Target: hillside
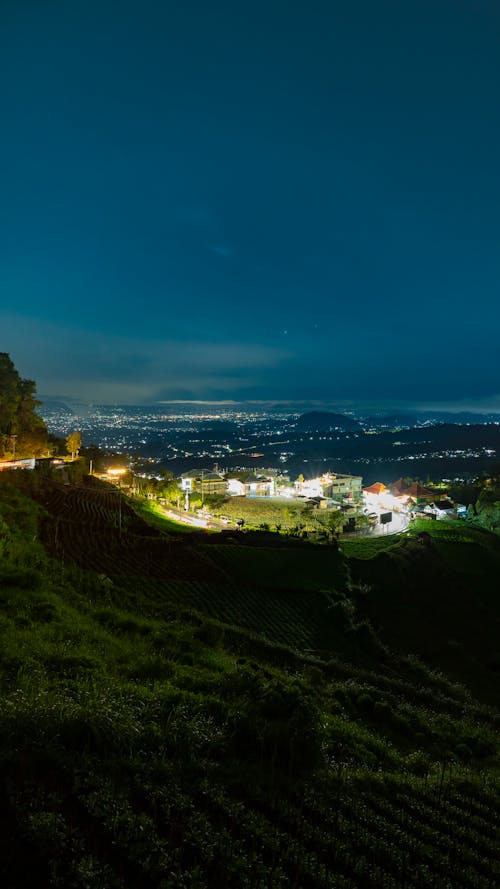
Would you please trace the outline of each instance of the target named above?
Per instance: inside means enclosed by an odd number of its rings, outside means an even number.
[[[500,537],[463,523],[429,522],[421,521],[411,536],[399,544],[379,554],[372,561],[350,560],[352,576],[363,588],[357,604],[391,648],[421,656],[429,663],[472,688],[479,697],[498,703],[500,660],[499,656],[500,620],[499,584],[500,570]],[[425,546],[418,539],[419,530],[430,537]]]
[[[327,411],[310,411],[299,416],[296,421],[295,425],[298,430],[310,432],[340,430],[344,431],[359,430],[362,428],[360,423],[356,420],[346,415]]]
[[[500,880],[498,757],[499,714],[492,707],[498,666],[491,652],[498,625],[498,539],[477,529],[462,541],[450,527],[426,546],[410,538],[364,560],[356,547],[281,546],[245,544],[245,534],[175,535],[146,524],[119,492],[90,480],[73,487],[21,472],[0,478],[0,645],[2,812],[0,875],[6,887],[128,887],[210,889],[217,887],[448,887],[495,887]]]

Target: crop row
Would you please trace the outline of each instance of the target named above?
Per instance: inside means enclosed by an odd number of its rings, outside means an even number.
[[[275,852],[283,868],[292,854],[295,865],[304,860],[314,861],[319,876],[318,885],[323,885],[322,875],[328,876],[331,869],[348,883],[369,878],[369,885],[386,887],[421,886],[460,887],[464,886],[489,887],[496,885],[495,862],[488,853],[485,857],[475,853],[473,846],[462,833],[459,843],[449,843],[449,836],[440,836],[438,831],[429,830],[419,833],[418,826],[409,820],[402,828],[397,821],[397,809],[386,816],[377,816],[374,806],[368,807],[349,796],[336,800],[333,813],[321,807],[314,814],[309,807],[302,811],[283,801],[280,807],[279,832],[266,815],[266,804],[257,811],[242,806],[240,802],[232,802],[219,791],[216,798],[217,804],[225,809],[228,817],[241,828],[243,824],[257,833],[259,841]]]
[[[313,643],[317,629],[315,619],[307,614],[307,609],[298,607],[281,599],[275,603],[266,591],[238,586],[227,582],[211,583],[198,581],[172,580],[163,581],[130,576],[117,579],[118,584],[138,594],[139,590],[143,599],[148,599],[154,610],[154,604],[168,603],[185,608],[192,608],[210,617],[228,624],[241,626],[261,634],[274,643],[301,647],[308,647]]]
[[[81,567],[104,574],[142,598],[152,597],[151,605],[167,602],[183,607],[193,608],[224,622],[244,626],[268,637],[271,641],[311,648],[317,629],[317,619],[311,611],[308,596],[296,594],[281,595],[239,582],[232,582],[225,574],[218,578],[218,572],[206,557],[201,558],[184,545],[180,546],[166,538],[138,538],[131,535],[120,537],[117,530],[95,529],[77,522],[60,520],[56,526],[51,521],[46,528],[46,535],[52,535],[51,543],[59,555],[71,560]]]
[[[55,521],[46,520],[43,531],[45,543],[60,555],[64,552],[65,558],[70,558],[81,567],[118,575],[130,574],[170,578],[184,578],[218,576],[217,570],[213,568],[208,561],[189,548],[176,546],[165,537],[141,537],[115,527],[109,527],[83,523],[72,518],[66,520],[61,518]]]
[[[243,580],[269,586],[274,589],[311,590],[336,588],[341,590],[345,585],[345,567],[341,554],[329,548],[316,548],[296,550],[267,547],[212,545],[203,548],[224,569]]]
[[[346,785],[328,799],[312,791],[297,797],[270,796],[256,788],[242,796],[240,781],[232,791],[207,776],[190,779],[177,773],[178,765],[163,759],[161,766],[144,764],[130,779],[127,789],[101,774],[99,764],[89,762],[73,786],[60,787],[60,801],[54,796],[53,775],[48,793],[43,790],[43,775],[34,787],[16,795],[14,808],[22,824],[28,811],[28,836],[57,861],[61,849],[71,850],[66,866],[72,868],[87,858],[89,841],[99,873],[108,874],[102,885],[123,885],[159,886],[168,873],[176,876],[176,885],[254,889],[295,887],[299,889],[354,889],[359,886],[380,889],[494,889],[498,884],[498,846],[483,842],[452,807],[443,831],[439,821],[426,823],[426,812],[433,814],[436,800],[430,794],[415,818],[401,808],[388,787],[355,792]],[[411,808],[416,801],[412,784],[400,789]],[[196,882],[181,883],[180,876],[183,872],[197,873]],[[481,806],[481,791],[470,799]],[[68,884],[84,885],[68,875]],[[440,808],[449,802],[446,796],[437,803]]]
[[[241,625],[264,635],[275,642],[313,648],[318,626],[318,618],[311,609],[310,597],[304,593],[279,594],[275,591],[264,591],[254,579],[247,583],[241,575],[232,580],[229,574],[214,563],[213,550],[227,550],[232,554],[233,547],[195,548],[163,536],[142,537],[115,526],[111,527],[96,519],[105,507],[93,498],[93,490],[73,492],[80,505],[79,511],[69,508],[73,497],[62,489],[53,489],[54,498],[69,505],[64,514],[59,510],[57,521],[45,522],[44,539],[59,555],[72,560],[80,567],[104,574],[126,588],[139,594],[142,586],[160,603],[170,601],[177,605],[194,608],[223,622]],[[259,559],[259,553],[251,549],[250,556]],[[237,547],[236,558],[243,548]]]

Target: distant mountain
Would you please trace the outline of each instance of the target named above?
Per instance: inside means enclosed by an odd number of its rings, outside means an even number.
[[[44,398],[40,396],[41,406],[40,414],[45,411],[63,413],[74,414],[74,408],[70,407],[66,402]]]
[[[363,420],[364,425],[368,427],[385,428],[389,429],[406,427],[411,428],[419,424],[421,420],[421,416],[415,413],[413,414],[397,414],[385,415],[381,414],[370,416]]]
[[[339,430],[342,431],[357,431],[362,429],[359,422],[348,416],[332,412],[312,411],[301,415],[296,422],[296,428],[300,430],[310,432]]]
[[[460,412],[434,412],[430,414],[429,419],[438,422],[443,422],[449,424],[472,424],[481,425],[489,423],[496,423],[500,421],[500,414],[496,413],[481,413],[475,412],[464,411]]]
[[[500,421],[500,415],[492,413],[487,414],[483,413],[465,411],[461,412],[434,411],[426,413],[419,410],[400,414],[396,413],[390,414],[379,413],[363,418],[363,424],[368,427],[389,428],[412,428],[427,425],[449,424],[454,425],[467,425],[471,424],[482,425]]]

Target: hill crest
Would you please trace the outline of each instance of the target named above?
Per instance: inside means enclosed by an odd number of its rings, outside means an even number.
[[[361,430],[361,424],[356,420],[346,415],[327,411],[310,411],[299,416],[296,422],[296,427],[305,431],[353,431]]]

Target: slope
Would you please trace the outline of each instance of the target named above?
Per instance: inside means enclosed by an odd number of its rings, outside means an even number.
[[[500,637],[500,538],[460,523],[427,523],[422,523],[426,537],[423,544],[416,535],[383,552],[370,561],[350,560],[352,577],[361,584],[364,592],[357,597],[358,605],[382,638],[392,649],[421,656],[429,663],[459,681],[467,683],[479,697],[494,703],[498,700],[500,663],[498,641]]]
[[[499,880],[497,753],[498,714],[421,661],[400,656],[382,645],[357,609],[348,564],[324,598],[329,627],[342,652],[312,656],[249,629],[207,617],[200,594],[196,610],[165,594],[158,564],[133,546],[135,536],[160,548],[159,538],[134,520],[123,503],[120,529],[118,497],[111,497],[88,528],[78,513],[94,513],[86,487],[68,490],[71,507],[65,520],[52,504],[56,496],[30,475],[0,480],[1,615],[0,620],[0,754],[1,788],[0,878],[11,889],[45,886],[97,889],[128,887],[205,889],[275,887],[495,887]],[[237,586],[250,569],[252,556],[236,546],[234,563],[224,553],[211,557],[197,544],[166,537],[175,584],[184,584],[190,558],[196,574],[204,563],[212,577],[204,589],[205,601],[223,584]],[[85,551],[100,569],[102,538],[108,536],[107,553],[116,553],[112,571],[83,569],[79,536],[86,536]],[[295,556],[279,594],[300,591],[300,559]],[[126,535],[135,565],[146,573],[129,576],[120,560]],[[272,595],[273,556],[267,553],[261,592]],[[317,568],[317,579],[303,593],[319,596],[324,569]],[[75,523],[70,541],[66,536],[66,523]],[[304,549],[307,564],[316,550]]]

